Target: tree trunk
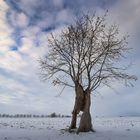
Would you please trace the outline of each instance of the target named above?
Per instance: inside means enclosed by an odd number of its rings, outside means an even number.
[[[72,117],[71,124],[69,128],[69,131],[71,131],[71,129],[75,129],[76,127],[77,117],[77,113],[78,115],[80,111],[83,111],[84,107],[84,99],[85,101],[84,97],[85,99],[84,95],[85,96],[83,88],[78,82],[75,86],[75,94],[76,92],[75,103],[74,108],[72,113]]]
[[[85,93],[85,103],[83,113],[81,117],[80,123],[79,127],[77,131],[77,135],[79,132],[83,132],[94,131],[92,127],[92,123],[90,111],[91,102],[90,95],[91,97],[90,91],[86,90]]]
[[[77,112],[75,111],[72,112],[72,117],[71,124],[69,128],[70,133],[71,131],[71,129],[76,129],[77,116]]]

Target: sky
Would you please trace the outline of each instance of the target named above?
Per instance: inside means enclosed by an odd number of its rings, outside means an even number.
[[[38,59],[47,53],[47,39],[50,33],[59,33],[63,28],[72,23],[73,23],[77,16],[88,12],[93,13],[96,11],[97,15],[102,15],[107,10],[109,11],[107,19],[108,23],[115,23],[119,25],[121,34],[127,33],[130,34],[129,43],[129,47],[134,49],[127,55],[127,59],[124,61],[131,61],[133,64],[129,72],[137,76],[138,80],[133,83],[135,87],[126,87],[117,82],[112,84],[113,90],[105,87],[99,88],[98,92],[92,94],[92,106],[91,110],[92,116],[140,116],[140,92],[140,81],[139,83],[140,73],[139,69],[140,67],[140,48],[139,46],[140,42],[139,38],[140,34],[140,0],[74,0],[0,0],[0,114],[6,113],[11,114],[21,113],[44,114],[49,114],[53,112],[64,114],[71,114],[74,103],[74,90],[67,87],[59,97],[62,88],[51,85],[51,81],[42,82],[39,77],[39,71],[40,73]]]

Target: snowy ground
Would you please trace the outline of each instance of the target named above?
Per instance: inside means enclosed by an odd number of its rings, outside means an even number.
[[[31,118],[20,119],[14,118],[0,118],[0,140],[93,140],[140,140],[140,118],[126,118],[122,117],[120,118],[97,118],[93,120],[93,124],[94,128],[96,131],[95,133],[91,132],[85,133],[81,133],[78,135],[74,133],[69,133],[62,130],[61,129],[67,128],[70,122],[70,118],[41,118],[43,119],[35,118],[37,119]]]

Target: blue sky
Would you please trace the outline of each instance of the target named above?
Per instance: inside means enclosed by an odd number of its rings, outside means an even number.
[[[129,72],[136,75],[139,79],[140,73],[139,69],[140,67],[140,48],[139,46],[140,42],[139,38],[140,34],[140,1],[138,0],[100,0],[28,0],[0,0],[0,72],[0,113],[9,113],[13,114],[18,113],[26,113],[47,114],[54,112],[65,114],[70,114],[73,108],[74,90],[67,88],[64,91],[61,96],[57,96],[60,92],[62,88],[52,86],[50,81],[45,83],[41,82],[38,75],[39,71],[39,65],[37,60],[47,52],[47,38],[50,32],[57,34],[67,25],[73,22],[77,16],[78,16],[82,13],[89,12],[95,12],[99,15],[103,14],[107,9],[109,10],[108,19],[108,23],[116,23],[120,25],[120,29],[122,33],[127,33],[131,35],[129,39],[129,46],[133,48],[133,49],[125,61],[129,61],[133,62],[133,65]],[[93,102],[91,111],[93,116],[116,116],[123,115],[136,116],[140,115],[140,93],[139,80],[134,83],[134,87],[125,87],[117,82],[112,84],[113,88],[115,88],[116,92],[110,89],[104,87],[99,89],[99,93],[93,93],[92,98]]]

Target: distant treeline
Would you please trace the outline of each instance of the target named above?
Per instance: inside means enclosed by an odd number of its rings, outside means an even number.
[[[72,116],[68,115],[65,115],[57,114],[54,112],[54,113],[49,114],[51,115],[41,115],[27,114],[17,114],[13,115],[7,114],[0,114],[0,118],[50,118],[48,117],[52,118],[59,117],[60,118],[67,117],[67,118]]]

